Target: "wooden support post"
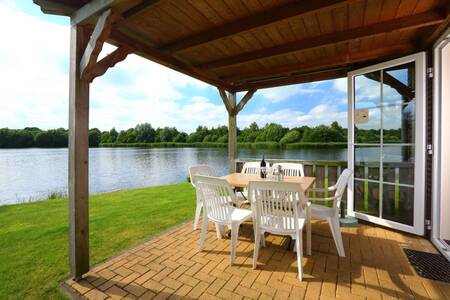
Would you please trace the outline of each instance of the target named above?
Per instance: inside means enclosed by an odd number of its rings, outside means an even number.
[[[252,89],[247,92],[238,104],[236,100],[236,92],[227,93],[224,89],[219,87],[218,90],[224,104],[228,113],[228,149],[229,169],[231,173],[236,172],[237,146],[237,115],[244,107],[255,93],[257,89]]]
[[[236,165],[235,165],[237,157],[237,112],[235,111],[236,105],[236,94],[236,92],[229,93],[228,98],[230,105],[234,109],[229,113],[228,120],[228,153],[229,167],[230,173],[236,172]]]
[[[69,113],[69,176],[68,180],[69,192],[69,252],[70,268],[71,274],[75,279],[79,279],[84,274],[89,271],[89,237],[88,168],[89,132],[89,82],[81,78],[80,63],[83,54],[89,39],[89,35],[78,25],[71,25],[70,60]]]

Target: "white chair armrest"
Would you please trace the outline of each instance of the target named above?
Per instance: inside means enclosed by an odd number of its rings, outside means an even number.
[[[309,192],[329,192],[334,191],[336,190],[336,186],[330,186],[332,187],[324,188],[311,188],[310,187]]]
[[[335,196],[331,197],[319,198],[315,197],[317,198],[313,198],[309,197],[305,199],[310,202],[313,201],[324,201],[322,202],[328,201],[332,201],[338,198],[337,196]]]

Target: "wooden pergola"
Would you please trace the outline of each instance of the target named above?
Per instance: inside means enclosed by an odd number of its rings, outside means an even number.
[[[280,0],[243,1],[239,0],[90,0],[33,0],[46,13],[67,16],[71,18],[69,141],[69,217],[70,265],[73,278],[79,278],[89,270],[88,147],[89,107],[89,86],[93,79],[104,74],[107,70],[133,53],[208,83],[217,87],[229,115],[229,152],[230,169],[234,170],[237,153],[236,117],[257,89],[343,77],[353,69],[420,51],[429,51],[431,46],[448,26],[450,21],[450,5],[448,0]],[[97,59],[105,41],[114,45],[118,48],[102,59]],[[238,102],[235,93],[246,90],[245,96]]]

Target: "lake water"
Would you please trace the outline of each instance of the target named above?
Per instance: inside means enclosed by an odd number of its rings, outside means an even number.
[[[132,148],[94,148],[89,151],[90,160],[89,164],[90,172],[90,193],[96,194],[109,191],[182,182],[186,180],[188,167],[197,164],[209,164],[218,176],[228,173],[227,149],[221,148],[166,148],[154,149]],[[53,192],[67,194],[68,162],[68,149],[32,149],[0,149],[0,205],[31,201],[44,198]],[[259,150],[241,149],[237,155],[241,158],[259,158],[264,154],[266,158],[317,160],[347,160],[347,154],[346,149],[312,149],[290,150]]]

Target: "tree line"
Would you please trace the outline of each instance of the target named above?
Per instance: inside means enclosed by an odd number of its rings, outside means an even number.
[[[161,127],[154,129],[150,123],[143,123],[126,130],[118,131],[114,128],[103,132],[96,128],[90,129],[89,134],[89,147],[96,147],[106,144],[110,146],[116,144],[156,143],[228,143],[228,127],[222,126],[209,128],[205,126],[198,126],[195,131],[189,134],[172,127]],[[347,139],[347,129],[340,126],[336,121],[329,126],[321,125],[313,127],[305,126],[290,128],[272,122],[261,127],[254,122],[247,127],[238,130],[238,143],[251,143],[272,142],[284,145],[298,143],[345,143]],[[27,127],[23,129],[12,129],[4,128],[0,129],[0,148],[14,148],[43,147],[47,148],[68,147],[68,130],[63,128],[44,130],[34,127]],[[364,130],[358,129],[356,133],[358,142],[375,142],[380,136],[380,130]],[[384,130],[384,137],[392,141],[400,141],[401,129]]]

